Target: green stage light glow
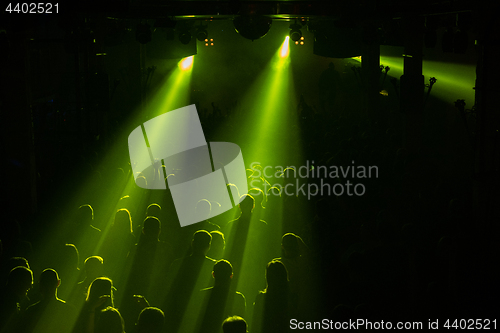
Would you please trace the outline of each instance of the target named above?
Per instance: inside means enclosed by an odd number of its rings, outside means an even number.
[[[476,75],[475,70],[475,66],[462,64],[423,60],[422,66],[422,73],[425,79],[425,84],[429,84],[429,78],[434,77],[437,79],[437,83],[432,87],[431,95],[449,103],[451,103],[458,99],[465,99],[468,105],[473,106],[475,99],[475,93],[474,88]],[[404,57],[380,56],[380,65],[391,67],[388,73],[388,76],[399,79],[404,73]],[[360,57],[356,57],[352,60],[358,61],[362,61]],[[391,85],[387,79],[384,86]]]
[[[193,56],[182,59],[167,77],[163,84],[159,84],[159,88],[150,99],[145,111],[148,115],[148,119],[153,118],[168,111],[189,105],[191,79],[193,70]]]
[[[283,58],[288,57],[289,53],[289,36],[286,36],[285,40],[282,45],[280,49],[280,57]]]
[[[298,117],[297,110],[299,98],[294,92],[293,76],[291,62],[289,54],[289,37],[287,36],[250,87],[241,104],[247,109],[252,111],[242,115],[241,124],[237,131],[247,167],[257,161],[265,165],[279,165],[289,163],[302,154],[301,138],[298,129]],[[236,260],[233,264],[234,273],[233,282],[238,290],[245,294],[248,303],[252,305],[255,295],[244,293],[250,290],[261,290],[265,287],[264,280],[265,265],[270,258],[266,258],[266,253],[272,253],[273,257],[280,257],[280,243],[283,221],[282,205],[274,200],[276,212],[266,226],[259,220],[272,217],[265,215],[265,211],[255,209],[248,227],[235,224],[227,230],[225,256],[232,256]],[[249,188],[256,184],[250,182],[255,179],[249,178]],[[272,184],[280,181],[277,179],[269,179]],[[239,207],[233,210],[238,216],[240,212]],[[255,248],[256,243],[267,245]]]

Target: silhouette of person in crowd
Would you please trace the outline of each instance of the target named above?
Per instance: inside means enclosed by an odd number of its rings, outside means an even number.
[[[310,271],[307,268],[308,254],[309,250],[301,238],[293,233],[287,233],[283,235],[281,245],[282,257],[273,259],[283,262],[287,270],[289,282],[290,291],[296,298],[300,294],[300,290],[304,286],[305,280],[304,276]]]
[[[267,286],[265,290],[260,292],[255,299],[252,326],[252,331],[257,333],[266,332],[286,332],[288,328],[288,324],[293,312],[293,302],[290,298],[288,279],[288,274],[286,269],[282,262],[274,260],[268,263],[266,270],[266,276]]]
[[[244,255],[246,247],[261,246],[267,246],[261,243],[263,239],[267,239],[267,234],[268,230],[267,225],[263,220],[260,220],[258,215],[254,215],[253,211],[255,204],[254,198],[250,194],[246,194],[241,197],[239,206],[241,214],[238,218],[229,222],[226,227],[226,231],[227,239],[225,257],[231,262],[235,274],[234,283],[237,284],[242,275],[242,270],[254,272],[265,265],[269,259],[265,254],[265,251],[254,251],[251,256],[246,256],[244,261]],[[255,279],[244,285],[241,290],[245,295],[253,295],[263,286],[259,286],[259,280]]]
[[[57,296],[57,290],[61,282],[57,273],[55,270],[48,268],[41,273],[39,281],[39,291],[41,295],[41,300],[27,308],[22,317],[19,327],[19,331],[28,333],[35,332],[71,332],[76,319],[76,309]]]
[[[143,223],[142,235],[139,241],[133,248],[129,256],[129,260],[132,264],[128,284],[128,295],[140,294],[152,299],[155,295],[149,291],[156,290],[150,283],[153,281],[157,281],[158,277],[164,276],[166,270],[172,259],[168,248],[165,243],[159,240],[159,236],[161,232],[161,224],[158,218],[151,216],[147,216]]]
[[[192,253],[188,256],[178,259],[173,262],[169,271],[167,279],[169,295],[166,297],[164,307],[166,316],[168,317],[166,321],[173,332],[176,332],[181,322],[192,295],[201,289],[208,286],[210,282],[210,276],[215,260],[206,256],[210,248],[212,237],[208,231],[204,230],[199,230],[193,234],[191,245]]]
[[[74,328],[73,332],[84,333],[93,332],[96,322],[98,322],[102,310],[109,306],[114,307],[113,290],[113,284],[111,279],[104,277],[99,277],[94,280],[89,287],[86,299]]]
[[[225,247],[225,238],[223,233],[219,231],[211,231],[210,233],[212,236],[211,246],[209,251],[208,252],[207,256],[216,260],[222,259]]]
[[[234,315],[245,316],[246,306],[246,300],[243,294],[234,290],[232,286],[233,270],[231,264],[226,260],[219,260],[214,264],[212,275],[214,279],[214,286],[203,289],[198,293],[199,301],[194,302],[202,306],[196,311],[187,311],[191,313],[199,314],[198,317],[203,319],[199,320],[200,327],[195,331],[200,332],[213,332],[218,330],[223,319]]]
[[[238,316],[232,316],[227,318],[223,321],[222,326],[223,333],[247,333],[247,324],[245,320],[242,317]]]
[[[162,333],[164,329],[165,323],[165,316],[162,310],[158,308],[154,307],[145,307],[140,313],[137,321],[135,333]]]
[[[109,306],[104,309],[100,311],[99,318],[96,323],[94,333],[125,333],[125,328],[124,321],[119,311],[115,308]]]
[[[65,244],[57,243],[52,248],[49,256],[42,261],[42,267],[49,267],[55,270],[63,281],[63,282],[58,288],[58,297],[74,304],[75,299],[82,300],[81,291],[79,296],[75,286],[81,278],[80,274],[81,272],[79,268],[80,264],[80,259],[78,250],[74,244]]]
[[[7,281],[7,278],[11,270],[16,267],[21,266],[25,267],[29,269],[30,269],[29,263],[27,259],[23,257],[12,257],[8,259],[7,259],[5,263],[4,262],[1,268],[0,286],[4,286]]]
[[[84,269],[85,277],[82,281],[78,282],[75,295],[75,301],[81,300],[85,297],[89,287],[92,282],[97,278],[103,276],[104,268],[104,261],[102,257],[98,256],[91,256],[86,259],[84,263]]]
[[[133,233],[132,221],[130,213],[127,209],[120,209],[116,212],[112,225],[107,234],[100,251],[101,255],[106,261],[106,275],[112,277],[115,284],[117,284],[119,279],[122,278],[121,274],[125,266],[128,253],[129,253],[136,241],[135,237]]]
[[[181,234],[183,239],[188,243],[194,233],[199,230],[205,230],[209,232],[219,230],[221,229],[219,225],[212,222],[209,219],[211,215],[212,211],[216,204],[212,205],[212,203],[205,199],[199,200],[194,208],[197,216],[201,216],[205,218],[201,221],[187,226],[182,227]],[[182,254],[183,256],[186,254]]]
[[[94,211],[91,205],[87,204],[79,206],[75,219],[71,225],[68,237],[67,242],[75,245],[78,249],[80,258],[86,258],[95,254],[94,252],[99,243],[101,235],[101,230],[96,227],[92,224],[94,220]]]
[[[24,309],[22,305],[28,302],[27,293],[31,288],[33,284],[33,275],[31,270],[23,266],[19,266],[12,269],[9,273],[6,284],[1,292],[0,303],[0,332],[11,332],[17,323],[20,313]]]

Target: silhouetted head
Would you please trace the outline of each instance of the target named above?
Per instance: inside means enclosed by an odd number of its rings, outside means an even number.
[[[94,215],[93,208],[88,204],[84,204],[79,207],[77,211],[76,220],[75,220],[77,224],[82,225],[91,225],[93,221],[94,217]]]
[[[215,259],[219,259],[222,257],[225,246],[225,240],[224,235],[222,232],[218,231],[211,231],[210,233],[212,237],[210,248],[210,249],[207,255],[212,258]]]
[[[273,208],[279,206],[279,202],[281,201],[281,196],[282,192],[280,188],[275,186],[268,188],[266,195],[267,200],[266,205],[267,206]]]
[[[30,267],[28,261],[28,260],[23,257],[12,257],[7,261],[8,271],[9,271],[14,268],[20,266],[26,267],[26,268],[30,269]]]
[[[298,240],[296,235],[292,233],[287,233],[283,235],[282,240],[282,246],[283,252],[284,250],[283,256],[287,258],[295,258],[299,256],[300,254],[299,249],[299,245]]]
[[[241,317],[237,316],[233,316],[226,319],[225,319],[222,325],[222,327],[223,333],[246,333],[247,331],[247,324],[245,320]]]
[[[331,69],[335,69],[335,66],[333,62],[330,62],[328,65],[329,68]]]
[[[39,282],[40,292],[43,296],[45,299],[45,297],[49,297],[55,295],[56,290],[60,283],[60,281],[59,277],[57,273],[54,269],[50,268],[46,269],[41,273]]]
[[[146,212],[146,216],[151,216],[155,217],[160,218],[161,208],[160,204],[152,203],[147,208]]]
[[[7,289],[15,294],[19,297],[27,296],[26,295],[29,289],[31,289],[33,282],[33,275],[31,270],[23,266],[19,266],[12,269],[9,273],[7,280]]]
[[[234,196],[240,197],[241,196],[238,188],[235,184],[231,183],[230,183],[226,185],[229,192],[233,197],[234,199]]]
[[[87,301],[91,302],[95,302],[100,297],[105,295],[109,296],[109,300],[104,303],[104,304],[100,306],[100,310],[108,306],[113,306],[113,293],[112,288],[113,290],[112,280],[106,277],[99,277],[94,280],[89,287],[87,295]]]
[[[266,269],[266,276],[267,286],[266,290],[271,292],[276,291],[283,291],[288,290],[288,274],[287,270],[282,262],[277,260],[272,260],[274,261],[269,262]]]
[[[156,333],[163,332],[163,328],[165,323],[165,319],[163,311],[161,309],[154,307],[145,307],[139,315],[136,328],[137,328],[137,333]]]
[[[79,269],[79,254],[78,250],[74,244],[57,244],[52,250],[51,254],[48,258],[48,263],[46,266],[53,268],[55,270],[66,279],[69,275],[73,274],[78,273]]]
[[[130,213],[127,209],[122,208],[118,210],[115,214],[115,215],[113,223],[113,227],[118,229],[119,231],[123,231],[129,233],[133,233],[132,221]]]
[[[233,270],[232,266],[229,261],[222,259],[215,263],[212,274],[215,280],[215,283],[226,283],[230,281],[233,276]]]
[[[147,180],[145,176],[141,175],[142,176],[138,176],[135,181],[138,187],[139,186],[141,188],[147,188]]]
[[[192,245],[192,250],[194,255],[206,255],[206,254],[210,248],[211,244],[212,237],[210,233],[208,231],[204,230],[199,230],[194,233],[191,245]]]
[[[255,202],[254,198],[250,195],[249,194],[245,194],[240,197],[240,201],[239,206],[242,213],[243,214],[250,214],[253,210],[255,206]]]
[[[258,188],[253,188],[249,190],[249,194],[254,198],[255,202],[255,207],[259,209],[265,208],[265,203],[267,199],[265,196],[264,192],[262,189]]]
[[[122,196],[119,200],[118,205],[119,208],[130,208],[131,202],[131,197],[128,195],[124,195],[126,196]]]
[[[94,333],[124,333],[124,321],[119,311],[115,307],[108,306],[100,312],[100,314],[96,323],[95,329]]]
[[[161,231],[161,225],[160,221],[157,217],[149,216],[144,220],[143,225],[143,233],[147,238],[154,239],[158,239],[158,237]]]
[[[203,218],[203,220],[207,220],[210,216],[211,212],[211,204],[208,200],[204,199],[202,199],[197,202],[195,209],[197,216],[202,216]]]
[[[103,271],[103,258],[99,256],[91,256],[86,259],[84,263],[85,271],[88,278],[94,279],[101,276]]]

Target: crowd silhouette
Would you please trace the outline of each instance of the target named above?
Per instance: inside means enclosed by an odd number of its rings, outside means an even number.
[[[291,196],[264,175],[262,165],[247,166],[251,191],[241,196],[237,208],[196,224],[180,228],[171,197],[138,188],[127,193],[132,178],[130,166],[99,171],[113,175],[107,178],[90,171],[89,189],[67,210],[55,204],[29,222],[12,220],[12,225],[22,224],[13,233],[1,233],[1,261],[0,332],[91,332],[254,333],[291,331],[290,320],[307,321],[363,319],[393,321],[453,318],[486,318],[491,309],[486,301],[488,288],[495,289],[490,269],[492,257],[482,242],[482,231],[470,222],[475,213],[471,201],[471,180],[439,164],[425,165],[420,161],[437,161],[438,150],[430,148],[410,154],[403,146],[402,132],[397,130],[401,116],[389,108],[375,120],[364,117],[357,93],[332,64],[321,80],[321,108],[312,107],[301,97],[296,127],[289,129],[308,139],[300,143],[304,160],[316,161],[316,165],[350,165],[354,159],[361,165],[378,165],[380,177],[363,180],[367,190],[363,196]],[[213,137],[215,124],[222,121],[229,127],[237,117],[232,115],[233,110],[217,110],[211,113],[198,108],[206,136]],[[194,209],[217,210],[217,203],[201,200]],[[104,184],[103,179],[112,179],[114,184]],[[237,191],[231,183],[228,187],[231,192]],[[262,147],[263,154],[270,154]]]

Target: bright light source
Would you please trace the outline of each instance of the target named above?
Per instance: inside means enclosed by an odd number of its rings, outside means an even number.
[[[295,44],[298,45],[300,43],[297,41],[295,41]]]
[[[184,58],[179,62],[179,66],[181,70],[186,71],[191,69],[192,68],[194,56],[191,56],[189,57]]]
[[[304,42],[302,41],[301,40],[300,45],[304,45]]]
[[[289,36],[286,36],[285,40],[282,45],[280,51],[280,57],[284,58],[288,56],[289,54]]]
[[[299,38],[302,40],[304,40],[304,37]]]
[[[215,43],[211,43],[211,46],[215,45],[213,44]]]
[[[208,46],[208,43],[205,43],[205,46]]]

